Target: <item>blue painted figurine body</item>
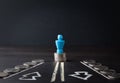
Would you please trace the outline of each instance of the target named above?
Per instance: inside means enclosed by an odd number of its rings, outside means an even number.
[[[58,35],[57,39],[59,39],[55,41],[55,42],[57,49],[57,54],[63,54],[64,50],[63,52],[63,49],[65,42],[63,39],[63,36],[62,35]]]

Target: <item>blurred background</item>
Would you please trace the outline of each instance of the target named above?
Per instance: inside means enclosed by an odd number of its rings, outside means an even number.
[[[120,44],[120,40],[119,36],[120,34],[117,26],[118,24],[119,23],[114,24],[117,25],[113,27],[113,23],[112,18],[113,20],[112,13],[112,0],[42,0],[44,1],[38,0],[0,0],[0,46],[11,46],[11,45],[15,46],[19,45],[20,46],[25,46],[23,45],[30,46],[37,46],[41,45],[46,46],[54,46],[54,40],[56,40],[57,36],[57,34],[63,34],[64,38],[66,41],[66,45],[72,45],[91,46],[104,46],[102,47],[111,46],[119,46]]]

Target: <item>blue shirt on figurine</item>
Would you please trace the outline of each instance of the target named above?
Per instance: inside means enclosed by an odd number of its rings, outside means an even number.
[[[56,46],[57,50],[57,54],[63,54],[63,49],[65,42],[63,39],[63,37],[60,33],[57,37],[58,40],[55,41]]]

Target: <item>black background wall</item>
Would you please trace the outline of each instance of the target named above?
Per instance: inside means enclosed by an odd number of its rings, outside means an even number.
[[[73,0],[43,0],[45,1],[37,0],[0,0],[0,45],[54,45],[54,41],[59,33],[63,34],[67,45],[93,45],[104,46],[119,45],[120,40],[119,39],[119,35],[115,32],[118,31],[116,27],[113,27],[112,18],[112,1],[110,0],[107,1],[103,0],[77,0],[79,1]]]

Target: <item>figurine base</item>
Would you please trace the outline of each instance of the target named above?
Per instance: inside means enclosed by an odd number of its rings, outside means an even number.
[[[65,53],[61,54],[54,53],[54,58],[55,62],[65,62],[66,60],[66,54]]]

